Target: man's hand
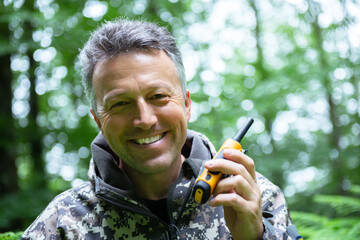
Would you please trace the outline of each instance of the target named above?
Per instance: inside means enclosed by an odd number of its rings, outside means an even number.
[[[254,161],[249,157],[240,151],[231,149],[226,149],[223,154],[226,159],[214,159],[205,163],[205,167],[211,171],[219,171],[224,174],[233,175],[219,181],[213,193],[214,197],[209,204],[212,206],[219,206],[223,204],[226,223],[234,239],[252,239],[261,239],[264,230],[262,220],[261,193],[256,181]]]

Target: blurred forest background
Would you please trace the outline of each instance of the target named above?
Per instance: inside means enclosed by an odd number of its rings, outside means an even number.
[[[67,0],[0,0],[0,132],[0,232],[17,232],[25,230],[52,198],[62,191],[85,181],[91,153],[89,147],[98,130],[89,113],[89,106],[83,93],[76,61],[77,54],[94,29],[104,21],[122,17],[154,21],[168,28],[176,38],[182,51],[189,88],[192,98],[192,116],[189,127],[207,135],[218,148],[226,138],[232,137],[248,116],[256,120],[242,143],[256,163],[256,169],[283,189],[292,213],[293,219],[305,239],[360,239],[360,233],[360,66],[360,0],[352,0],[132,0],[89,1]],[[0,235],[11,238],[14,233]]]

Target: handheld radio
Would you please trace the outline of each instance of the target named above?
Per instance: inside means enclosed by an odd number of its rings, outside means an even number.
[[[205,203],[209,199],[213,192],[218,182],[223,176],[220,172],[210,171],[204,168],[202,172],[197,179],[193,191],[193,196],[194,200],[198,203]],[[213,159],[224,159],[223,153],[224,149],[236,149],[242,152],[242,147],[240,144],[240,142],[254,121],[251,117],[243,124],[238,133],[231,139],[227,139],[221,147],[216,154]]]

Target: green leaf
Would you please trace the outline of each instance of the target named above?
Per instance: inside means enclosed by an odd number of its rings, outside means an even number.
[[[17,240],[21,239],[21,236],[23,232],[15,232],[17,233],[11,232],[7,232],[3,233],[0,233],[0,240]]]
[[[360,199],[354,197],[348,196],[335,196],[323,195],[319,195],[314,197],[314,201],[318,203],[327,204],[334,208],[339,215],[342,216],[346,216],[352,214],[360,213]]]

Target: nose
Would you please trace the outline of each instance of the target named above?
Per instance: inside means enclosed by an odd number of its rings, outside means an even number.
[[[157,121],[157,116],[156,116],[154,108],[148,103],[143,99],[139,99],[137,102],[137,107],[136,111],[137,113],[134,119],[133,123],[135,127],[140,128],[144,130],[149,130]]]

